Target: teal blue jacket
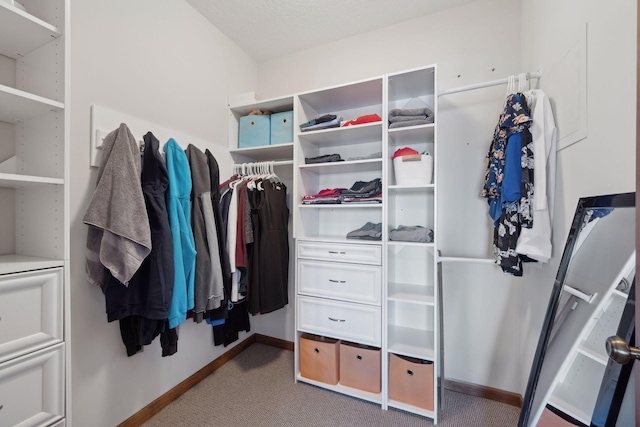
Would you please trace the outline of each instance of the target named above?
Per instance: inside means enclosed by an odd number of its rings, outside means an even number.
[[[194,308],[195,265],[196,253],[193,233],[190,222],[190,198],[192,187],[191,173],[185,153],[172,137],[164,146],[169,180],[169,187],[167,193],[167,207],[174,249],[174,263],[175,267],[174,290],[168,319],[170,328],[174,328],[186,320],[186,311]]]

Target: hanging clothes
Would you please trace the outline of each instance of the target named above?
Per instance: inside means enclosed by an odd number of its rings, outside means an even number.
[[[169,318],[169,328],[174,328],[186,320],[187,311],[194,308],[195,267],[196,255],[193,233],[190,223],[190,198],[192,187],[191,174],[187,158],[184,152],[172,137],[164,144],[164,149],[169,177],[169,184],[167,200],[167,205],[174,249],[174,265],[175,269],[174,288]]]
[[[251,267],[248,284],[249,310],[252,314],[265,314],[281,308],[288,304],[288,277],[289,259],[288,226],[289,210],[286,204],[286,186],[281,182],[273,182],[269,180],[261,180],[261,189],[252,190],[251,203],[251,209],[254,238]]]
[[[494,258],[504,272],[516,276],[522,276],[522,260],[516,251],[517,240],[523,227],[531,228],[533,220],[531,211],[534,183],[533,167],[534,163],[530,131],[531,120],[525,97],[521,94],[512,94],[507,97],[504,110],[499,119],[488,155],[488,164],[481,196],[488,198],[489,214],[494,222]]]
[[[194,236],[196,254],[195,267],[193,319],[198,323],[202,322],[206,311],[219,307],[222,294],[216,287],[222,285],[222,273],[217,248],[215,254],[211,255],[207,236],[210,235],[212,239],[216,239],[213,212],[210,195],[211,191],[211,179],[206,155],[190,143],[185,152],[190,167],[192,184],[191,199],[191,224]]]
[[[149,344],[160,334],[169,333],[168,318],[174,283],[173,245],[165,198],[168,185],[168,173],[164,160],[159,151],[159,142],[152,133],[148,132],[144,137],[144,145],[142,175],[142,187],[148,214],[152,240],[152,250],[130,282],[130,286],[124,287],[112,276],[105,291],[109,316],[111,320],[119,319],[121,336],[129,357],[135,354],[144,346]],[[163,353],[167,352],[167,348],[163,347]]]
[[[229,259],[226,244],[226,227],[224,226],[221,203],[220,178],[219,166],[213,154],[207,149],[205,152],[209,169],[211,186],[211,203],[214,214],[218,253],[221,266],[222,276],[222,290],[223,292],[219,307],[214,309],[208,313],[206,317],[213,320],[226,320],[228,308],[226,302],[230,293],[231,283],[231,274],[229,264]],[[216,295],[219,291],[218,284],[216,284]]]
[[[548,96],[542,90],[534,90],[526,94],[531,101],[529,105],[531,110],[532,122],[530,129],[533,145],[535,190],[532,207],[533,223],[531,228],[523,228],[517,241],[516,252],[527,256],[537,261],[544,263],[549,262],[552,252],[551,229],[555,193],[556,155],[558,134]]]

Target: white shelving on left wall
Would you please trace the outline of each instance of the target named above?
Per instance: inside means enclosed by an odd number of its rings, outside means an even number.
[[[69,40],[66,34],[69,27],[69,0],[20,0],[25,10],[0,0],[0,53],[6,66],[0,70],[0,199],[3,215],[0,231],[0,288],[3,324],[11,330],[11,335],[0,336],[0,395],[14,397],[3,403],[1,423],[27,425],[65,423],[69,425],[70,406],[69,309],[69,168],[69,113],[66,107],[69,97]],[[25,321],[19,310],[11,306],[26,299],[46,322]],[[22,385],[20,393],[15,390],[15,380],[18,376]]]

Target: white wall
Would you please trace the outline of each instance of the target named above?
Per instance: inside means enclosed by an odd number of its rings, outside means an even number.
[[[559,57],[575,39],[577,34],[587,26],[587,112],[588,134],[587,138],[558,152],[557,186],[554,225],[554,257],[551,263],[552,268],[531,277],[523,291],[521,312],[524,319],[522,335],[523,363],[527,369],[522,371],[524,388],[527,380],[544,315],[548,297],[563,250],[578,199],[587,196],[635,191],[635,157],[636,137],[635,132],[636,96],[636,1],[609,2],[573,0],[522,0],[522,60],[524,69],[534,69],[541,65],[543,73],[540,86],[552,99],[559,95],[545,85],[545,76],[557,69]]]
[[[73,425],[78,426],[113,426],[121,422],[230,348],[214,347],[211,327],[188,322],[180,328],[178,354],[162,359],[160,346],[157,341],[140,353],[128,359],[120,339],[118,323],[106,323],[103,294],[86,282],[84,268],[86,227],[81,220],[95,185],[96,171],[89,168],[89,113],[91,104],[96,103],[209,142],[215,152],[226,153],[227,96],[254,90],[257,82],[257,64],[185,2],[172,0],[109,1],[85,0],[71,4],[71,298]]]
[[[454,87],[503,77],[521,71],[519,50],[521,43],[519,30],[505,32],[506,27],[518,29],[521,15],[520,3],[507,0],[481,0],[468,5],[402,23],[259,64],[259,84],[257,92],[263,99],[335,85],[388,73],[437,63],[440,88]],[[521,326],[518,316],[523,280],[503,276],[496,267],[484,265],[455,265],[444,267],[445,347],[445,374],[447,378],[481,384],[520,393],[521,384],[518,342]],[[506,88],[493,88],[470,93],[442,97],[439,104],[440,194],[445,194],[439,207],[441,215],[440,241],[444,255],[485,257],[489,255],[491,236],[485,203],[479,196],[486,155]]]

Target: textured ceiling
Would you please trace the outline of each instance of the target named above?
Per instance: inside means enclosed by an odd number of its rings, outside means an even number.
[[[237,44],[248,54],[258,62],[270,59],[358,34],[471,2],[476,0],[283,0],[186,0],[215,26]]]

